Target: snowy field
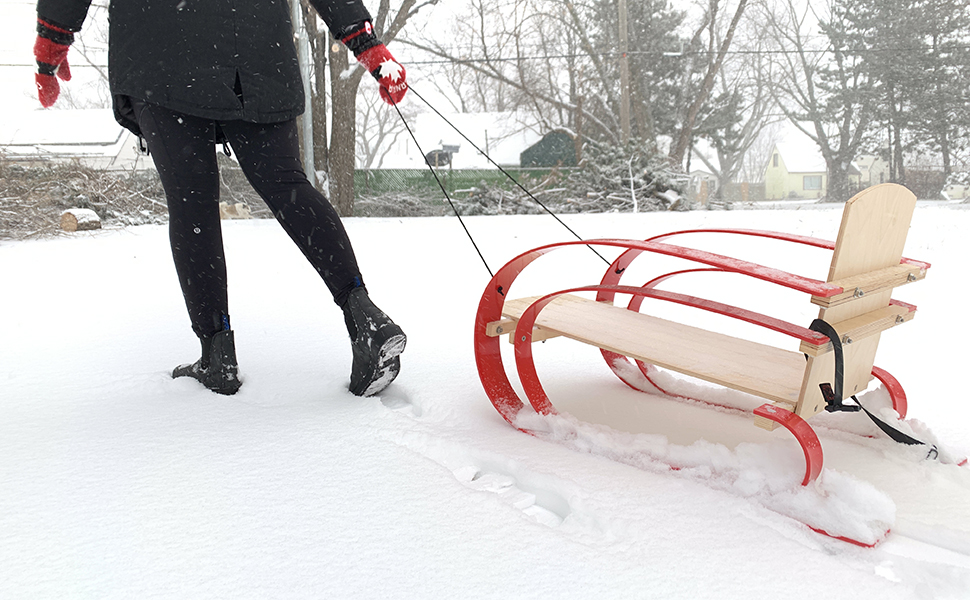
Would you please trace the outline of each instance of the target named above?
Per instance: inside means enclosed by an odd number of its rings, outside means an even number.
[[[800,478],[799,449],[785,432],[757,430],[746,417],[635,392],[616,379],[596,352],[563,339],[536,346],[538,370],[554,404],[579,418],[588,435],[585,445],[526,436],[503,421],[482,391],[473,359],[472,324],[487,273],[455,218],[346,220],[373,299],[403,326],[410,337],[399,379],[379,398],[359,399],[346,392],[351,356],[341,314],[309,266],[274,221],[225,222],[231,310],[244,386],[233,398],[213,395],[191,380],[171,380],[171,368],[198,355],[172,267],[165,228],[152,226],[0,245],[0,599],[78,598],[601,599],[970,598],[970,469],[925,460],[889,442],[819,427],[827,463],[822,482],[833,485],[847,477],[889,504],[865,508],[896,516],[891,535],[873,550],[822,537],[752,495],[711,484],[695,470],[671,471],[642,449],[655,445],[712,462],[744,456],[770,471],[774,455]],[[932,203],[918,206],[904,255],[933,263],[926,280],[897,290],[895,297],[920,307],[914,322],[884,334],[876,363],[897,376],[908,392],[910,414],[957,456],[970,452],[966,300],[970,213],[967,206]],[[802,206],[796,209],[568,216],[563,219],[582,236],[643,238],[666,231],[707,226],[769,229],[834,239],[842,208]],[[570,238],[549,216],[475,217],[465,220],[493,270],[525,249]],[[696,240],[702,246],[824,280],[829,253],[722,237]],[[686,279],[679,291],[744,295],[745,306],[807,325],[817,312],[801,294],[743,290],[722,274],[702,282]],[[523,294],[598,281],[605,264],[580,247],[573,254],[531,267],[521,285]]]

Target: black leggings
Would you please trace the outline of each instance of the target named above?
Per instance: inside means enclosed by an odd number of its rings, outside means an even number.
[[[309,184],[300,161],[296,121],[266,124],[231,121],[220,122],[186,115],[158,106],[135,100],[132,107],[159,174],[168,201],[170,238],[176,269],[194,331],[201,337],[222,329],[228,310],[227,279],[219,210],[219,180],[215,142],[217,125],[231,145],[247,179],[328,286],[337,304],[342,306],[350,292],[363,283],[350,241],[336,211],[325,197]]]

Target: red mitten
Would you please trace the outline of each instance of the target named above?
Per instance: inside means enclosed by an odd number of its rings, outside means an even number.
[[[40,102],[45,108],[53,105],[59,94],[59,85],[57,78],[68,81],[72,78],[67,58],[68,50],[74,39],[73,32],[39,18],[37,27],[38,35],[34,48],[34,53],[38,68],[35,78]]]
[[[379,82],[381,98],[390,105],[398,104],[403,98],[408,88],[406,80],[406,73],[404,67],[394,59],[384,44],[379,44],[362,53],[356,58]]]
[[[394,59],[384,44],[379,41],[375,36],[370,22],[366,21],[350,28],[341,38],[344,44],[353,51],[358,61],[366,69],[378,80],[381,98],[390,105],[395,105],[402,100],[408,88],[405,78],[406,74],[404,67]]]

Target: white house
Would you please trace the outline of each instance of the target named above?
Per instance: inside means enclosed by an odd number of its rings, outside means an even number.
[[[395,143],[387,148],[382,165],[383,169],[425,169],[425,155],[435,150],[457,149],[451,156],[450,166],[455,169],[493,169],[494,165],[454,129],[457,128],[494,161],[504,167],[518,167],[520,153],[541,139],[541,134],[528,126],[513,113],[443,113],[444,117],[453,124],[454,128],[436,113],[422,113],[413,119],[411,125],[420,147],[406,133],[398,137]]]

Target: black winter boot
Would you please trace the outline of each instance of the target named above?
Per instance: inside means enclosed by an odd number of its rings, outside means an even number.
[[[172,378],[191,377],[199,381],[206,387],[214,392],[226,395],[231,395],[237,392],[242,385],[238,377],[238,369],[234,344],[234,335],[232,330],[224,330],[209,336],[201,338],[202,348],[202,357],[193,364],[180,366],[174,369]]]
[[[370,396],[381,392],[395,379],[400,370],[400,356],[406,346],[406,337],[402,329],[397,325],[370,300],[365,288],[360,287],[353,290],[343,308],[346,323],[352,344],[353,364],[349,389],[354,394],[360,396]]]

